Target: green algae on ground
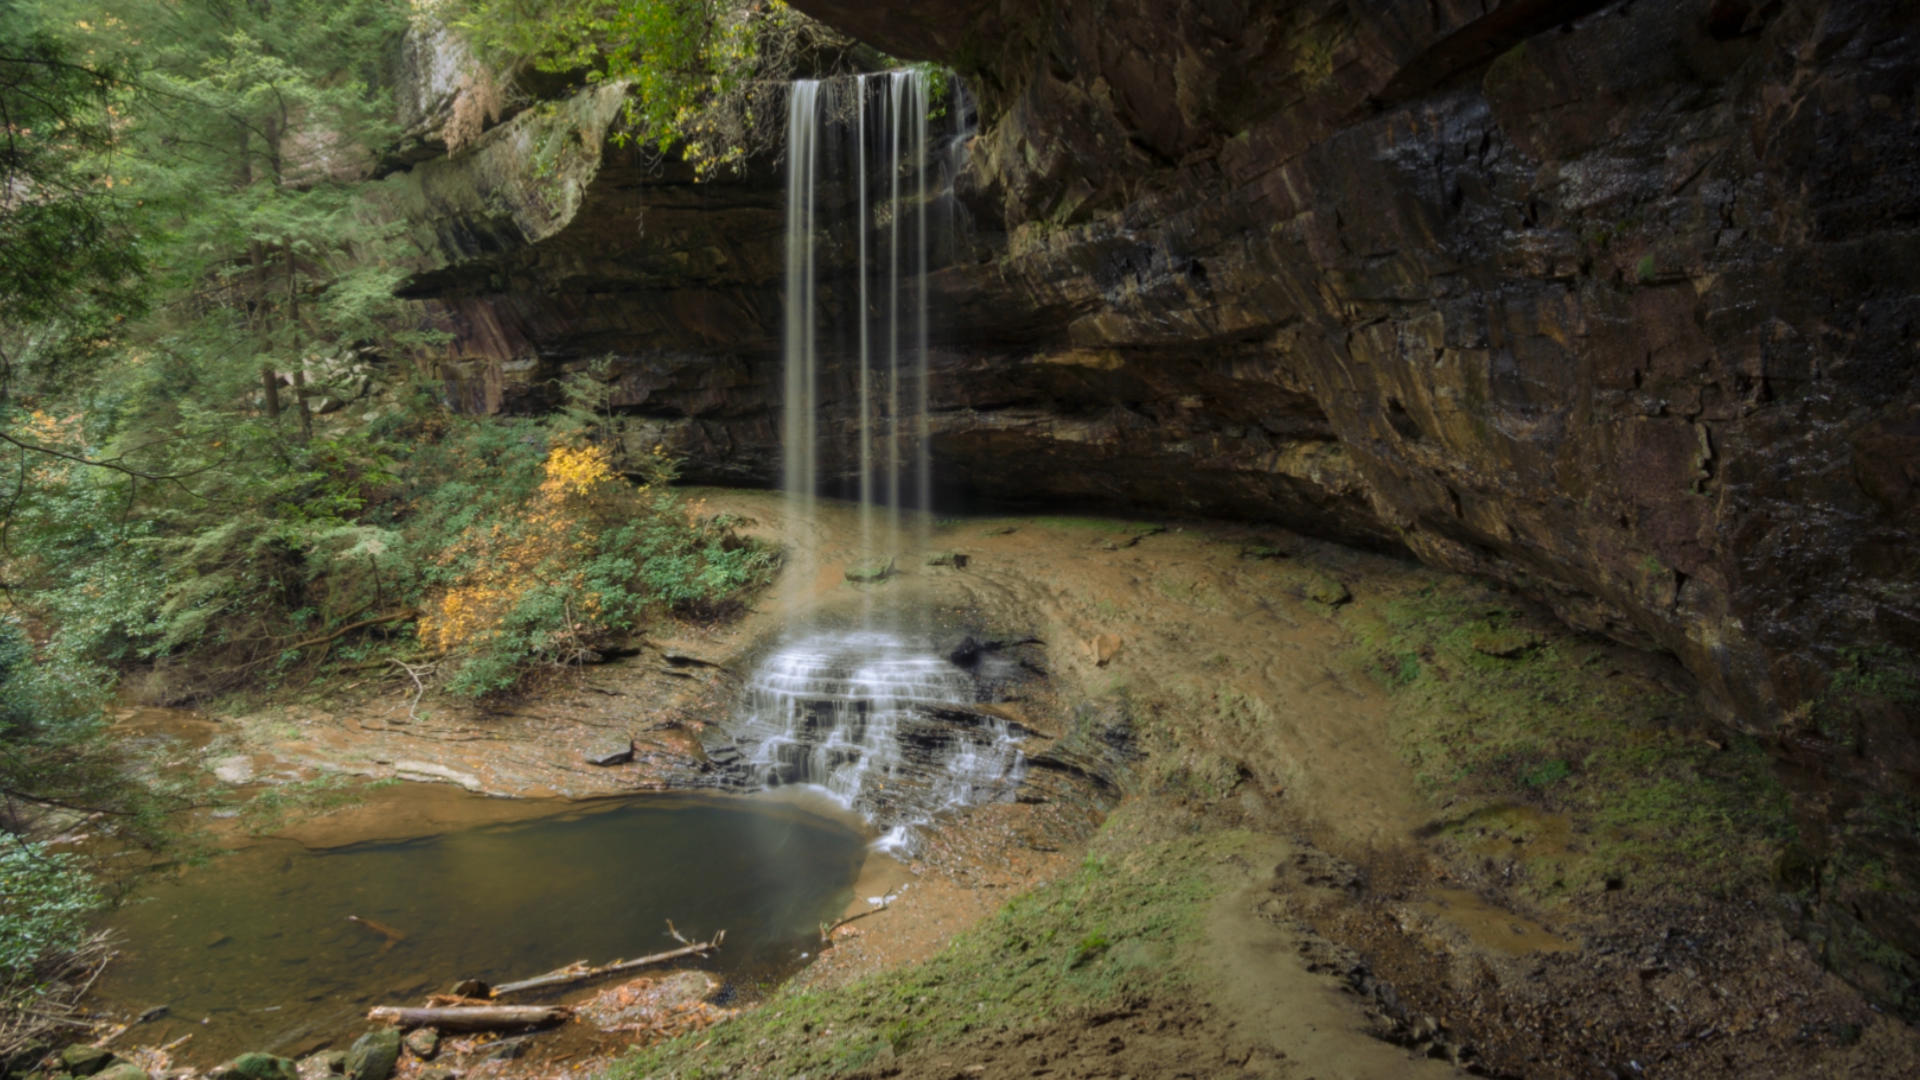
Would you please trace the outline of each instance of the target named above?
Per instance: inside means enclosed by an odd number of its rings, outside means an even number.
[[[1342,609],[1342,623],[1357,637],[1353,660],[1391,695],[1395,746],[1433,803],[1450,811],[1438,830],[1469,853],[1499,842],[1526,867],[1521,890],[1543,900],[1575,890],[1632,884],[1729,893],[1764,884],[1769,866],[1792,830],[1787,798],[1756,742],[1714,733],[1694,704],[1639,669],[1618,645],[1560,631],[1517,610],[1513,600],[1470,580],[1423,574],[1424,582]],[[1488,818],[1516,807],[1565,821],[1567,829],[1551,843],[1538,841],[1538,828],[1511,827]]]
[[[1071,532],[1080,531],[1119,535],[1151,536],[1165,531],[1166,527],[1158,524],[1117,519],[1093,517],[1059,516],[1055,515],[1020,519],[1023,527]]]
[[[276,832],[299,820],[321,816],[362,803],[367,792],[400,783],[397,779],[363,780],[334,773],[323,773],[308,780],[291,782],[263,789],[242,805],[239,811],[240,820],[248,833],[261,836]]]
[[[638,1051],[614,1064],[605,1080],[723,1076],[736,1068],[777,1066],[781,1074],[831,1075],[864,1067],[883,1055],[950,1044],[974,1032],[1018,1030],[1057,1015],[1064,1009],[1186,989],[1195,980],[1194,957],[1211,905],[1229,886],[1228,863],[1267,842],[1250,832],[1220,832],[1120,851],[1116,838],[1129,828],[1130,808],[1122,807],[1104,826],[1092,853],[1070,877],[1030,888],[922,965],[874,974],[846,988],[824,991],[785,990],[765,1005],[725,1025]]]

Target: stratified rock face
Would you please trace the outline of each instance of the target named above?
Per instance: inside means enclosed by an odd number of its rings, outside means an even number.
[[[1886,1001],[1920,968],[1845,942],[1862,937],[1920,956],[1913,888],[1920,877],[1920,692],[1912,681],[1920,626],[1920,5],[1910,0],[1378,0],[1065,0],[1061,2],[797,0],[795,6],[896,55],[945,61],[966,73],[981,113],[957,192],[973,219],[937,276],[932,430],[937,471],[955,495],[1272,520],[1372,545],[1403,545],[1431,563],[1506,580],[1551,603],[1572,624],[1679,654],[1730,721],[1770,737],[1799,786],[1804,845],[1830,878],[1819,906],[1838,964],[1887,972]],[[739,183],[704,185],[611,148],[575,157],[575,199],[522,230],[489,194],[441,218],[415,291],[455,335],[448,362],[479,408],[531,407],[557,368],[605,354],[635,450],[663,442],[689,456],[691,479],[776,482],[781,201],[775,163],[757,163]],[[476,162],[519,170],[510,140],[545,148],[530,113],[396,182],[444,192],[471,186]],[[592,123],[574,126],[583,151],[605,137]],[[845,309],[846,290],[825,289],[822,308]],[[828,430],[849,430],[842,397]]]

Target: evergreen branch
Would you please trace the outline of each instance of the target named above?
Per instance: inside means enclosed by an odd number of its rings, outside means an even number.
[[[199,475],[218,467],[226,462],[225,458],[196,469],[181,473],[163,474],[145,472],[123,464],[125,453],[110,459],[96,460],[20,440],[0,430],[0,440],[13,445],[24,451],[35,452],[92,467],[105,468],[136,478],[159,482],[173,482],[196,498],[206,498],[186,487],[182,481],[186,478]],[[144,449],[155,444],[150,443],[138,449]]]

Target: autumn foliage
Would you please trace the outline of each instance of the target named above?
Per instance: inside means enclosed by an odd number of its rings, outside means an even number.
[[[431,559],[431,576],[440,583],[426,595],[418,631],[419,641],[456,665],[448,687],[472,694],[509,688],[529,664],[565,665],[593,659],[609,643],[640,630],[648,618],[717,604],[761,580],[771,565],[768,553],[735,538],[724,521],[704,521],[672,493],[670,463],[658,446],[648,461],[626,466],[641,473],[637,483],[616,471],[607,446],[562,441],[551,446],[538,465],[538,481],[523,501],[465,523]]]

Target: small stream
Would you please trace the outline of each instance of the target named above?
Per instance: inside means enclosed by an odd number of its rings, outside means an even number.
[[[744,990],[765,986],[798,970],[818,943],[817,926],[844,910],[868,845],[857,825],[777,799],[671,795],[579,806],[546,817],[463,828],[437,835],[316,850],[290,840],[264,840],[172,880],[156,881],[108,922],[126,935],[122,953],[98,986],[98,1000],[132,1014],[165,1004],[168,1013],[131,1034],[153,1045],[195,1033],[183,1052],[190,1061],[210,1063],[250,1049],[293,1055],[334,1043],[363,1027],[365,1010],[375,1004],[411,1004],[463,977],[497,982],[539,974],[579,959],[600,963],[676,948],[665,920],[696,941],[725,929],[725,945],[700,966]],[[406,935],[397,944],[349,917],[375,921]],[[495,804],[499,801],[449,792],[447,797]]]

